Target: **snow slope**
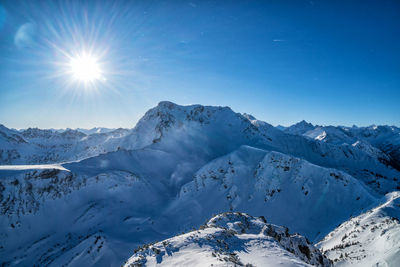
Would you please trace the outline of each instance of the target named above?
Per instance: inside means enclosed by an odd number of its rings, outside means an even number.
[[[135,250],[135,254],[126,262],[125,266],[222,266],[312,266],[331,266],[330,261],[324,257],[320,251],[312,246],[305,238],[297,234],[291,235],[286,228],[268,224],[263,217],[256,218],[240,213],[224,213],[213,218],[199,229],[154,244],[146,245]]]
[[[356,217],[352,218],[341,225],[325,237],[322,241],[317,245],[324,250],[324,254],[333,261],[338,266],[398,266],[400,262],[400,200],[400,192],[396,192],[386,195],[380,204],[372,209]]]
[[[108,170],[93,176],[81,175],[66,171],[56,170],[38,170],[34,171],[14,171],[12,176],[8,173],[0,178],[1,204],[0,231],[0,262],[6,266],[32,266],[33,264],[41,266],[118,266],[131,254],[132,247],[165,236],[152,228],[152,218],[159,208],[163,206],[162,192],[159,191],[160,184],[150,179],[126,171]]]
[[[245,211],[251,214],[257,214],[265,216],[272,223],[285,226],[308,237],[312,241],[320,239],[332,229],[352,215],[359,213],[364,208],[374,204],[376,200],[360,182],[347,174],[336,170],[319,167],[300,159],[276,152],[271,152],[244,146],[229,154],[213,161],[202,167],[194,176],[193,181],[183,186],[178,197],[171,206],[168,212],[172,214],[184,214],[187,222],[193,221],[200,223],[210,216],[210,212],[219,213],[227,210],[240,211]]]

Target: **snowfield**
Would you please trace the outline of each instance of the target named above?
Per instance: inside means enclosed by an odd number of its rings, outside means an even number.
[[[247,114],[236,113],[229,108],[196,105],[182,106],[169,102],[163,102],[148,111],[133,129],[52,130],[30,129],[18,131],[0,125],[0,266],[119,266],[123,264],[137,266],[171,265],[190,266],[246,266],[308,266],[313,265],[366,266],[400,266],[399,194],[400,186],[400,129],[392,126],[351,127],[333,126],[315,126],[304,121],[289,127],[274,127]]]

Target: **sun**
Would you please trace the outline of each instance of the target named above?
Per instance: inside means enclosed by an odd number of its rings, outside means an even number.
[[[71,58],[69,64],[70,69],[73,79],[82,82],[87,83],[102,79],[102,72],[99,62],[98,64],[98,60],[95,56],[85,53],[83,53]]]

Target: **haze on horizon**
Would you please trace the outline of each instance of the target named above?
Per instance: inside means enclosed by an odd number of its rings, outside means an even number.
[[[6,1],[0,2],[0,123],[11,128],[66,128],[119,127],[132,128],[148,109],[165,100],[181,104],[194,104],[228,106],[237,112],[245,112],[274,125],[289,125],[302,120],[321,125],[359,125],[384,124],[400,126],[400,52],[400,3],[396,1],[270,1],[106,1]]]

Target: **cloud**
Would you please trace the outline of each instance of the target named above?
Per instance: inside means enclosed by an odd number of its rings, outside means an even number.
[[[15,35],[14,40],[15,45],[20,49],[30,47],[34,44],[36,32],[36,25],[32,23],[25,23],[19,27]]]

